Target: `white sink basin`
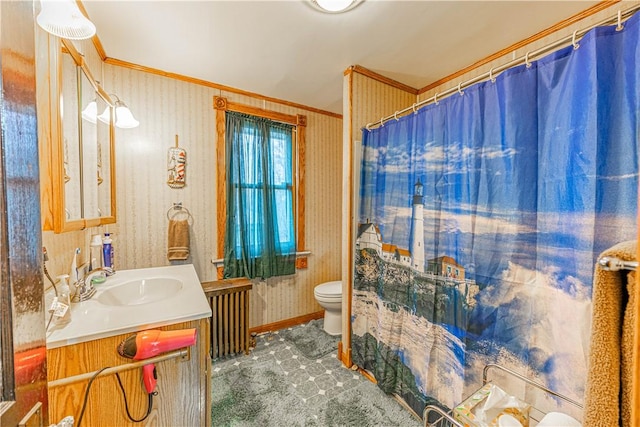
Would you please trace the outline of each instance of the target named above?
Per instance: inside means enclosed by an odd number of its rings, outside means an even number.
[[[203,291],[199,278],[193,265],[186,264],[117,271],[104,282],[96,286],[97,291],[94,298],[71,305],[71,322],[61,328],[51,328],[47,334],[47,348],[54,348],[150,329],[211,317],[211,309]]]
[[[97,300],[103,304],[113,306],[133,306],[151,303],[166,299],[175,295],[183,288],[183,283],[180,279],[165,277],[157,277],[153,278],[132,280],[105,290],[97,296]]]

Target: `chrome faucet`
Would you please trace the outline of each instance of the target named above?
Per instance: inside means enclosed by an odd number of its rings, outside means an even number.
[[[88,300],[96,293],[96,289],[93,284],[93,278],[100,275],[105,278],[110,275],[113,274],[113,270],[106,268],[99,267],[93,270],[89,273],[82,279],[78,280],[78,282],[74,283],[75,288],[75,292],[72,297],[71,302],[80,302]]]

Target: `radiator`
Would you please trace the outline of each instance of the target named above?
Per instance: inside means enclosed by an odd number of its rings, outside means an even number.
[[[211,332],[211,358],[216,359],[244,352],[247,355],[249,351],[249,295],[252,285],[248,279],[244,278],[229,279],[203,283],[203,287],[212,309]]]

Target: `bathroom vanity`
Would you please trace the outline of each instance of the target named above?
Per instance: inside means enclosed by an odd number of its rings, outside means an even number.
[[[68,415],[73,415],[77,426],[88,384],[95,372],[107,367],[92,383],[82,422],[82,426],[118,425],[211,426],[211,407],[209,337],[211,310],[192,264],[134,270],[120,271],[98,286],[95,296],[87,301],[72,305],[71,323],[59,329],[50,331],[47,337],[47,349],[49,392],[49,419],[56,422]],[[196,328],[196,344],[184,349],[171,350],[158,356],[167,359],[156,362],[158,394],[153,398],[153,409],[143,423],[134,423],[127,417],[123,395],[113,371],[118,370],[125,391],[129,411],[133,418],[140,419],[147,413],[148,399],[142,380],[141,363],[119,356],[117,347],[124,339],[137,332],[150,329],[172,330]]]

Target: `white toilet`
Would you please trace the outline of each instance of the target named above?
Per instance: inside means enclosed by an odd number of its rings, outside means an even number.
[[[324,331],[331,335],[341,335],[342,283],[341,281],[333,281],[320,284],[315,287],[314,292],[315,297],[319,304],[325,309],[324,320]]]

